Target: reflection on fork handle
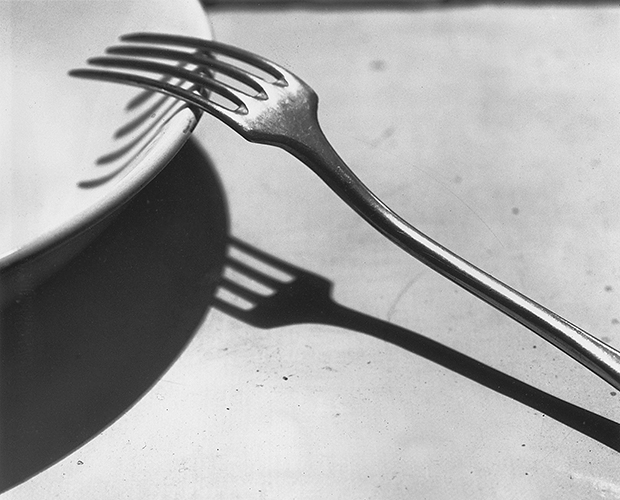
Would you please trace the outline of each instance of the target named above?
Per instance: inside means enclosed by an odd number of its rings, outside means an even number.
[[[419,231],[395,213],[373,194],[347,166],[331,146],[318,125],[315,121],[297,129],[302,131],[295,139],[287,138],[285,142],[277,145],[287,150],[311,168],[344,201],[376,229],[404,250],[421,262],[536,333],[588,368],[616,388],[620,390],[620,353],[610,346],[468,262]]]

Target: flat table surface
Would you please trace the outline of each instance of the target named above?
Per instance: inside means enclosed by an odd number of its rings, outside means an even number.
[[[8,500],[40,498],[85,499],[133,498],[346,499],[577,499],[620,498],[620,397],[614,389],[554,347],[405,254],[374,231],[328,189],[311,171],[282,150],[248,143],[206,114],[193,136],[210,157],[222,185],[230,220],[229,236],[333,283],[332,298],[342,306],[328,322],[262,329],[211,307],[186,348],[157,382],[127,412],[65,458],[2,495]],[[385,202],[430,237],[613,346],[620,348],[620,34],[620,10],[616,7],[550,7],[489,6],[421,9],[216,9],[210,15],[216,39],[250,49],[284,65],[308,82],[320,96],[319,118],[327,137],[359,177]],[[398,344],[387,338],[394,333],[407,340]]]

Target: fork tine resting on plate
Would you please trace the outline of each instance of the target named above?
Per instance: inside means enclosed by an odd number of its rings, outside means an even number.
[[[333,149],[321,130],[317,120],[318,97],[308,85],[281,66],[244,50],[221,43],[183,36],[147,33],[137,33],[120,37],[126,44],[108,48],[107,56],[90,59],[88,63],[101,69],[77,69],[70,72],[73,76],[138,86],[173,96],[212,114],[230,126],[250,142],[275,145],[291,153],[313,170],[338,196],[386,237],[420,261],[538,334],[591,370],[616,388],[620,390],[620,352],[471,264],[422,233],[392,211],[363,184]]]

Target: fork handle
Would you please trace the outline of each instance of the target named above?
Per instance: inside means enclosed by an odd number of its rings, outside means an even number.
[[[298,158],[309,167],[344,201],[376,229],[393,242],[421,262],[536,333],[582,364],[616,388],[620,390],[620,352],[541,305],[468,262],[418,230],[394,212],[365,186],[361,180],[351,171],[332,147],[316,121],[297,128],[301,131],[293,138],[289,137],[277,144]]]

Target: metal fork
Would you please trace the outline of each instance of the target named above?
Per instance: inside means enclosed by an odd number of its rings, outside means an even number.
[[[536,333],[584,365],[616,388],[620,390],[620,352],[458,256],[418,230],[395,213],[373,194],[346,165],[329,143],[319,126],[317,116],[318,96],[307,84],[279,65],[246,51],[226,44],[189,37],[148,33],[135,33],[120,38],[129,44],[112,47],[107,50],[108,56],[89,59],[91,65],[113,69],[77,69],[70,72],[73,76],[133,85],[167,94],[190,103],[222,120],[249,141],[277,146],[294,155],[309,167],[344,201],[382,234],[423,263]],[[182,81],[178,85],[164,80],[170,76]],[[145,76],[144,73],[159,75],[159,79]],[[194,90],[185,88],[188,83],[195,85]]]

